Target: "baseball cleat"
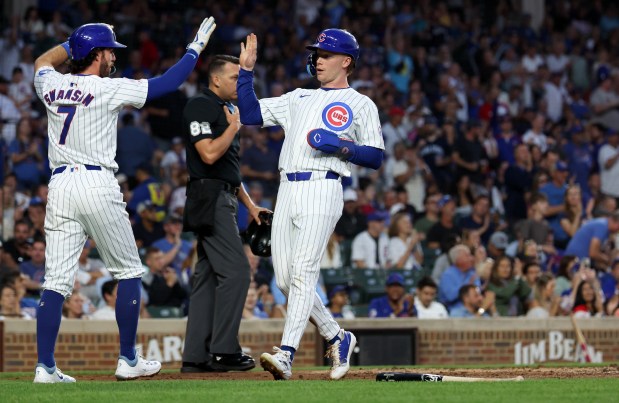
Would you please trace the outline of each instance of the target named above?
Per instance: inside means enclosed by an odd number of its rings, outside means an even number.
[[[115,375],[118,381],[131,380],[143,377],[151,377],[159,373],[161,369],[161,363],[154,361],[145,360],[136,350],[136,356],[134,360],[130,360],[123,356],[119,356],[117,369]]]
[[[291,368],[292,364],[290,357],[290,352],[282,350],[278,347],[274,347],[275,354],[263,353],[260,358],[260,363],[264,370],[270,372],[273,376],[275,380],[289,380],[292,376]]]
[[[327,357],[331,358],[332,362],[330,377],[331,379],[336,380],[343,378],[346,375],[350,368],[350,359],[352,352],[353,352],[357,342],[356,338],[353,333],[344,330],[342,339],[330,346],[327,352]]]
[[[35,377],[33,383],[74,383],[76,382],[75,378],[64,374],[55,366],[52,369],[44,365],[45,364],[38,363],[35,369]]]

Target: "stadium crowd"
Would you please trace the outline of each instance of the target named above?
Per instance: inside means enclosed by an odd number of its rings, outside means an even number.
[[[192,234],[181,232],[187,178],[181,116],[186,101],[207,86],[206,69],[212,54],[239,54],[239,43],[250,31],[257,34],[260,44],[255,84],[259,97],[277,96],[297,87],[315,88],[317,84],[305,71],[306,54],[299,51],[326,27],[346,28],[358,38],[362,52],[350,81],[353,88],[371,98],[379,108],[386,150],[384,163],[378,172],[355,167],[344,191],[344,210],[322,261],[323,269],[385,270],[385,295],[365,302],[367,310],[356,315],[430,318],[488,316],[619,316],[619,263],[617,249],[619,225],[619,5],[612,1],[547,1],[543,17],[537,27],[532,16],[517,7],[520,2],[457,0],[404,2],[335,0],[191,1],[182,7],[173,0],[60,0],[32,2],[22,15],[3,15],[0,43],[0,150],[1,206],[0,317],[34,317],[45,267],[44,219],[49,176],[45,112],[33,91],[33,60],[51,45],[65,41],[74,28],[86,22],[104,22],[114,25],[120,41],[135,51],[118,51],[114,77],[149,78],[163,73],[182,53],[193,28],[206,15],[214,15],[218,25],[209,46],[190,78],[174,93],[146,104],[143,110],[123,109],[118,126],[117,178],[122,189],[144,266],[144,317],[186,314],[195,247]],[[273,208],[279,181],[278,158],[284,131],[246,126],[242,128],[242,175],[251,198],[263,207]],[[116,288],[97,253],[94,241],[88,240],[80,257],[74,295],[65,302],[65,318],[112,318]],[[269,260],[253,256],[247,247],[253,278],[242,318],[256,319],[285,316],[285,297],[276,289]],[[337,317],[353,318],[346,283],[318,289]],[[241,231],[247,227],[248,213],[241,206],[237,222]],[[417,282],[410,288],[400,272],[413,271]]]

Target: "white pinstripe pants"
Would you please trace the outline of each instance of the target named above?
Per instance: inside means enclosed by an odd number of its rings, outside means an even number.
[[[309,319],[318,327],[320,333],[326,340],[330,340],[338,334],[340,327],[315,291],[320,273],[320,263],[330,237],[342,213],[343,205],[342,185],[339,180],[327,179],[316,180],[295,182],[282,181],[279,188],[272,229],[272,247],[273,263],[277,285],[288,298],[287,315],[281,345],[291,346],[297,349]]]
[[[71,295],[78,266],[78,258],[89,235],[95,240],[99,252],[107,268],[114,278],[118,280],[141,277],[144,271],[139,255],[121,191],[112,171],[104,169],[100,171],[89,171],[82,165],[68,167],[64,172],[53,175],[50,181],[45,223],[46,241],[46,264],[44,288],[55,291],[67,297]]]

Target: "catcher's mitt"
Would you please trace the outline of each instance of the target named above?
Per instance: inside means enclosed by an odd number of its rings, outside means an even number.
[[[259,226],[255,220],[250,223],[246,231],[246,241],[249,245],[254,255],[264,257],[271,257],[271,229],[273,214],[272,212],[263,211],[258,214],[261,222]]]

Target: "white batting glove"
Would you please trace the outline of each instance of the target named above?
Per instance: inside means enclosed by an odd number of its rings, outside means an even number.
[[[213,17],[208,17],[210,18],[205,18],[200,26],[194,39],[187,47],[187,49],[191,49],[200,54],[205,48],[209,40],[211,35],[215,29],[216,25]]]

